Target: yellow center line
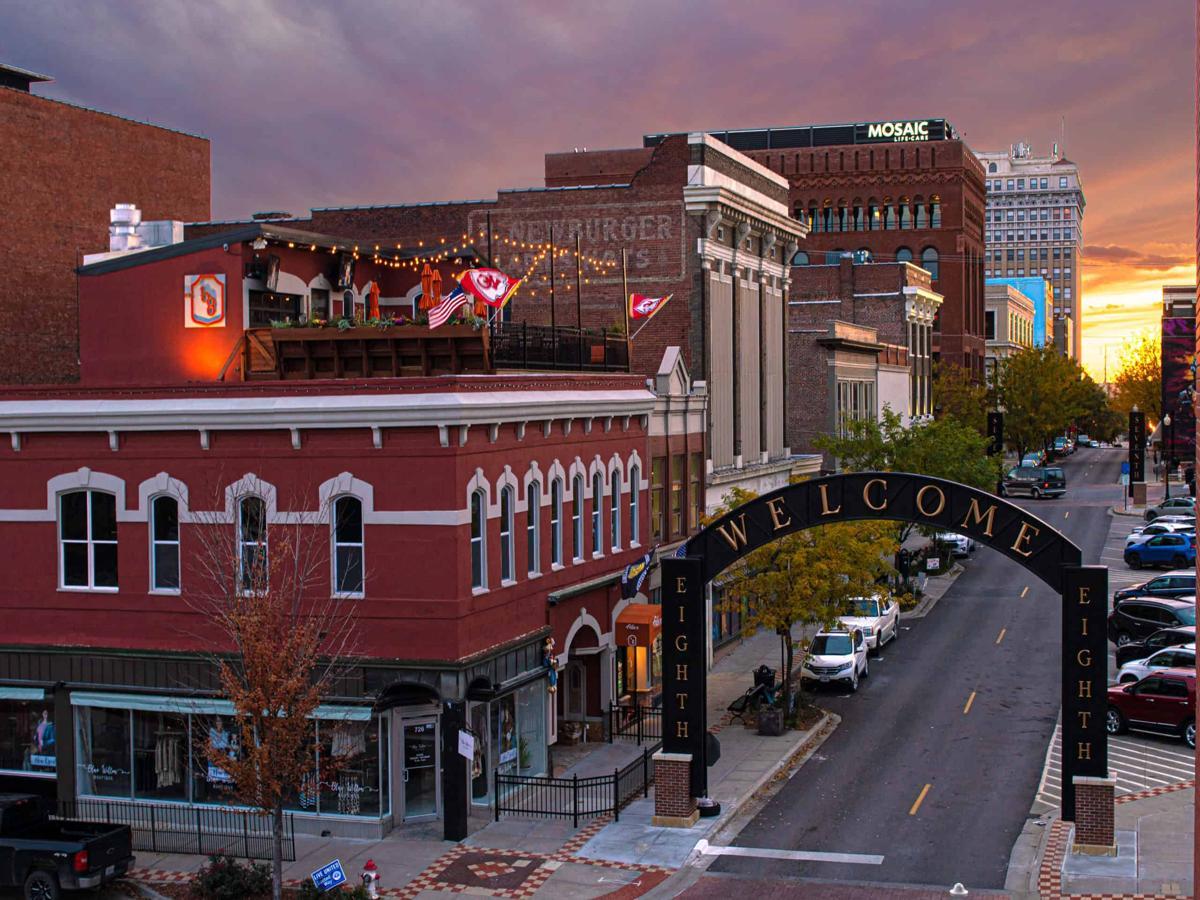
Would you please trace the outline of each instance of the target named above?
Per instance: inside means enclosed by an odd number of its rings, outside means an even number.
[[[972,691],[965,705],[963,710],[963,714],[966,715],[970,710],[974,700],[976,696],[976,692]]]
[[[1006,628],[1002,628],[995,642],[998,645],[1003,639],[1006,633]]]
[[[1020,596],[1022,598],[1024,598],[1027,594],[1029,590],[1029,586],[1027,584],[1023,589]]]
[[[909,810],[909,815],[912,816],[916,814],[926,796],[931,788],[931,784],[926,783]]]
[[[1069,518],[1070,512],[1069,510],[1064,512],[1064,519]]]

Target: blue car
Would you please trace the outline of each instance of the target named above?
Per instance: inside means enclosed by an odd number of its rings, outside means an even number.
[[[1179,568],[1191,567],[1195,565],[1196,556],[1195,535],[1178,533],[1165,533],[1152,536],[1143,541],[1133,543],[1126,548],[1124,554],[1125,561],[1131,568],[1138,569],[1145,565],[1158,565]]]

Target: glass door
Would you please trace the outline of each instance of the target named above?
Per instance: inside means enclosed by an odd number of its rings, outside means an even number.
[[[403,770],[403,817],[405,821],[424,818],[437,817],[439,810],[439,757],[437,719],[432,717],[423,719],[407,719],[402,722],[403,746],[402,750]]]

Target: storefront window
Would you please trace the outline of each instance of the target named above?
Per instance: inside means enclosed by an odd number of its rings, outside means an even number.
[[[152,799],[187,800],[187,768],[190,744],[188,716],[154,711],[133,711],[134,795],[140,799]]]
[[[523,775],[541,775],[546,773],[546,705],[545,682],[540,680],[521,688],[517,692],[518,753],[519,773]]]
[[[77,712],[78,741],[77,756],[77,783],[80,794],[120,797],[130,797],[131,779],[130,711],[121,709],[78,707]]]
[[[471,794],[473,803],[486,804],[490,798],[489,781],[492,764],[490,750],[488,715],[488,703],[471,703],[469,711],[469,726],[475,740],[474,755],[471,766]]]
[[[515,709],[515,698],[513,693],[493,701],[490,705],[492,729],[497,753],[495,767],[501,774],[513,774],[517,771],[518,755]]]
[[[366,721],[319,720],[317,724],[319,736],[319,812],[324,815],[330,814],[355,816],[380,814],[382,793],[380,784],[379,731],[378,720]]]
[[[200,742],[204,741],[207,748],[235,759],[239,757],[241,750],[241,739],[236,729],[236,723],[231,716],[193,716],[192,726],[196,745],[193,755],[193,802],[207,804],[237,804],[232,792],[234,784],[230,775],[210,758],[208,753],[201,750]]]
[[[45,701],[1,700],[0,705],[0,769],[28,772],[39,772],[54,774],[56,765],[56,735],[52,706]]]
[[[683,500],[685,472],[685,457],[681,454],[671,456],[670,489],[671,521],[670,528],[672,537],[684,534],[683,513]]]

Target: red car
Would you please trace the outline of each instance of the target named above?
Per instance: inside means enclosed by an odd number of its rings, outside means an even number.
[[[1108,707],[1106,718],[1106,729],[1109,734],[1119,734],[1129,729],[1180,736],[1192,749],[1196,747],[1196,670],[1188,668],[1173,668],[1155,672],[1133,684],[1109,686],[1107,695]]]

